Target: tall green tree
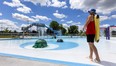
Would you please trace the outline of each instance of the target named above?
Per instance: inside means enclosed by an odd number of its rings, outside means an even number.
[[[14,29],[13,33],[17,33],[16,29],[15,31]]]
[[[68,29],[68,33],[71,34],[78,34],[79,33],[78,28],[78,26],[74,25],[70,26]]]
[[[5,33],[9,33],[10,31],[10,29],[9,31],[7,27],[3,32]]]
[[[59,27],[62,33],[62,35],[65,35],[67,31],[62,25],[62,23]]]
[[[46,33],[50,35],[53,34],[53,30],[52,32],[49,28],[46,30]]]
[[[57,21],[53,21],[50,23],[50,27],[54,30],[59,30],[59,23]]]

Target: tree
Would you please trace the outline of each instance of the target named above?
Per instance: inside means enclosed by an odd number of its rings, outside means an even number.
[[[106,27],[104,31],[104,36],[106,36]]]
[[[62,23],[59,27],[63,35],[65,35],[67,31],[62,25]]]
[[[80,32],[77,34],[80,36],[82,36],[83,32],[81,29]]]
[[[15,30],[12,32],[17,33],[17,31]]]
[[[79,33],[78,28],[78,26],[74,25],[70,26],[68,29],[68,33],[71,34],[78,34]]]
[[[81,36],[85,36],[86,35],[84,31],[80,30],[79,34],[77,35]]]
[[[59,30],[59,23],[56,21],[52,21],[50,24],[50,28],[52,28],[54,30]]]
[[[4,31],[4,33],[9,33],[9,31],[7,27]]]
[[[64,27],[61,29],[63,35],[65,35],[67,31]]]
[[[46,33],[50,35],[53,34],[53,30],[52,32],[49,28],[46,30]]]

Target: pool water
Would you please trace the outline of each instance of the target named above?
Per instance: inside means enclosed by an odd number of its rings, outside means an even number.
[[[77,43],[74,42],[65,41],[65,42],[56,42],[56,41],[49,41],[49,40],[46,40],[48,45],[48,47],[45,48],[39,48],[39,49],[46,49],[46,50],[65,50],[65,49],[71,49],[71,48],[77,47],[78,45]],[[30,49],[32,49],[32,48],[35,49],[35,48],[32,47],[35,44],[35,41],[32,41],[32,42],[27,42],[20,45],[20,47],[25,48],[26,49],[27,46],[30,46]],[[54,46],[55,48],[52,48]],[[48,48],[48,47],[51,47],[51,48]],[[55,46],[56,46],[56,47]],[[28,48],[29,49],[29,48]],[[47,49],[46,48],[47,48]]]

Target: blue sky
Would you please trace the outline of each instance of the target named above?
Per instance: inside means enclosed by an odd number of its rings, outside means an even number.
[[[81,27],[83,26],[85,22],[88,15],[87,11],[91,9],[91,8],[95,8],[100,16],[101,26],[116,25],[116,1],[114,0],[109,0],[111,1],[105,0],[96,0],[98,1],[92,0],[0,0],[0,22],[1,26],[12,26],[12,28],[17,28],[17,29],[23,26],[25,26],[30,23],[36,22],[43,23],[47,25],[49,25],[52,20],[54,20],[65,26],[63,27],[67,27],[71,25],[77,25]]]

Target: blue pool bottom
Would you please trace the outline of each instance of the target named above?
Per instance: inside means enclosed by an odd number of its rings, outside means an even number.
[[[52,41],[47,41],[47,44],[51,44],[58,45],[58,47],[53,49],[48,49],[51,50],[63,50],[70,49],[80,46],[76,43],[72,42],[65,42],[67,41],[63,42],[58,42],[54,41],[50,42]],[[20,45],[21,48],[25,48],[25,47],[30,45],[34,45],[36,43],[33,41],[31,42],[27,42]]]

